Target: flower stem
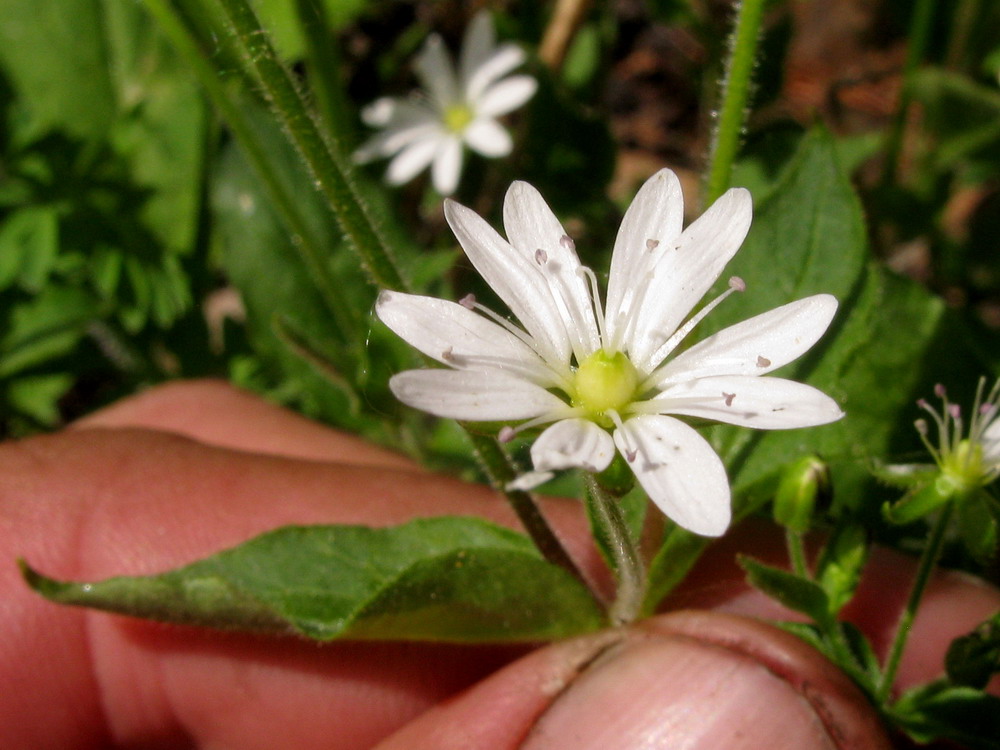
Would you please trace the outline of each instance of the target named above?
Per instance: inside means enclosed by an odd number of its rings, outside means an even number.
[[[810,579],[811,575],[809,571],[802,534],[786,528],[785,533],[787,551],[793,572],[798,576],[805,579]]]
[[[913,80],[917,69],[924,56],[928,42],[934,14],[935,0],[917,0],[914,8],[908,35],[907,55],[904,64],[899,98],[893,120],[886,139],[884,164],[882,176],[882,185],[889,185],[895,180],[910,102],[913,90]]]
[[[547,521],[530,493],[507,489],[507,484],[515,479],[516,474],[507,455],[493,438],[467,431],[477,456],[495,488],[503,494],[540,552],[547,561],[564,569],[586,587],[597,602],[601,601],[594,588],[573,560]]]
[[[920,602],[941,551],[945,531],[949,522],[955,501],[953,500],[945,504],[932,530],[930,538],[921,556],[915,578],[905,608],[901,614],[876,693],[876,700],[879,705],[884,704],[889,697],[907,640]]]
[[[352,170],[332,141],[327,140],[308,106],[293,75],[280,61],[267,34],[246,0],[217,0],[246,65],[255,74],[272,109],[294,147],[304,161],[317,186],[332,207],[347,242],[377,285],[386,288],[404,290],[408,287],[370,213],[360,196],[353,179]]]
[[[587,473],[585,479],[591,502],[590,507],[595,536],[609,554],[616,574],[618,587],[615,598],[609,609],[609,617],[613,626],[626,624],[635,620],[640,613],[646,592],[646,577],[642,559],[637,545],[626,525],[618,500],[605,491],[597,482],[593,474]]]
[[[556,72],[561,68],[568,50],[575,34],[591,6],[593,0],[557,0],[548,24],[545,30],[538,52],[539,59],[551,69]]]
[[[198,39],[169,0],[145,0],[146,7],[181,58],[189,65],[207,95],[226,123],[261,180],[270,199],[286,227],[297,240],[293,244],[317,286],[337,328],[346,341],[350,342],[351,334],[357,327],[356,317],[337,289],[324,258],[326,253],[321,242],[304,216],[298,203],[274,165],[260,133],[202,50]]]
[[[726,61],[717,123],[713,134],[704,193],[704,205],[709,206],[729,188],[732,168],[739,146],[745,122],[753,72],[763,13],[765,0],[739,0],[736,4],[736,19],[730,40],[729,55]]]

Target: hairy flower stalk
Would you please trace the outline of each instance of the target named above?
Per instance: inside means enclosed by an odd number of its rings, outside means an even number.
[[[439,416],[462,420],[510,422],[497,436],[504,442],[525,429],[546,426],[530,449],[534,470],[513,483],[526,490],[550,478],[555,471],[576,466],[595,473],[607,469],[616,451],[622,455],[653,502],[676,523],[697,534],[721,535],[730,523],[730,489],[721,459],[701,435],[678,417],[707,419],[760,429],[796,428],[828,423],[843,416],[838,404],[818,390],[793,381],[764,376],[808,351],[828,327],[838,305],[832,296],[822,294],[795,301],[723,330],[675,355],[679,345],[699,322],[729,295],[746,288],[740,278],[731,278],[728,289],[693,315],[689,315],[741,245],[751,222],[751,198],[745,189],[732,189],[683,232],[680,182],[670,170],[662,170],[644,184],[624,217],[613,250],[606,300],[602,302],[594,272],[580,264],[573,242],[533,186],[516,181],[508,191],[503,209],[506,240],[470,209],[449,200],[444,206],[447,219],[471,262],[521,323],[515,324],[468,297],[458,302],[384,291],[376,306],[378,316],[397,334],[448,369],[412,370],[394,375],[389,386],[403,403]]]
[[[535,94],[537,82],[529,75],[506,75],[525,61],[525,52],[513,44],[496,45],[492,19],[488,12],[482,11],[473,18],[465,34],[457,72],[438,34],[431,34],[416,61],[415,68],[424,90],[408,98],[382,97],[363,109],[362,116],[366,124],[383,130],[359,148],[355,155],[356,161],[363,162],[392,156],[386,176],[390,184],[404,184],[430,165],[433,185],[441,195],[451,195],[459,183],[465,146],[490,159],[510,154],[513,146],[511,136],[495,119],[518,108]]]

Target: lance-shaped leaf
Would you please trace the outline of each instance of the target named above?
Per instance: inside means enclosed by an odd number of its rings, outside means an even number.
[[[602,611],[586,589],[563,570],[544,561],[526,537],[478,518],[445,517],[416,520],[396,527],[374,528],[359,526],[290,526],[263,534],[239,546],[178,569],[154,576],[112,578],[94,583],[60,582],[42,575],[22,563],[25,580],[38,592],[53,601],[168,622],[226,628],[299,634],[322,641],[337,638],[412,640],[465,642],[546,640],[593,630],[605,624]]]

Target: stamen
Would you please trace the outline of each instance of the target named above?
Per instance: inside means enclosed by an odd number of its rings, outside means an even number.
[[[725,402],[726,407],[731,407],[736,394],[735,393],[731,393],[721,392]]]
[[[608,351],[608,338],[605,323],[605,318],[598,284],[596,276],[590,268],[585,266],[580,266],[577,270],[577,274],[582,276],[589,282],[591,289],[591,296],[598,328],[599,335],[602,346],[606,353],[610,354],[617,350]]]
[[[575,251],[575,243],[573,239],[567,235],[563,235],[560,239],[560,244],[566,249],[571,251]]]
[[[515,437],[516,433],[514,429],[510,426],[503,426],[498,433],[497,439],[500,443],[505,444],[510,442]]]
[[[571,418],[581,417],[585,415],[584,410],[566,405],[564,409],[560,409],[552,411],[538,417],[528,420],[514,427],[508,426],[502,427],[498,434],[498,440],[503,443],[509,442],[518,434],[524,431],[540,425]]]
[[[534,259],[538,265],[543,265],[547,262],[548,258],[547,253],[543,249],[539,248],[535,251]]]
[[[704,307],[671,335],[654,353],[650,360],[652,362],[661,363],[692,330],[700,322],[721,303],[732,294],[737,291],[743,291],[747,288],[741,278],[733,276],[729,282],[729,288]],[[659,378],[659,367],[650,374],[640,387],[640,390],[645,390],[654,386]]]
[[[622,441],[628,443],[627,438],[623,428],[623,422],[618,412],[614,409],[609,409],[605,411],[605,416],[611,419],[616,429],[616,433],[621,435]],[[626,444],[624,453],[628,463],[634,463],[639,453],[638,447],[630,446]]]
[[[757,367],[761,368],[765,368],[771,366],[771,360],[768,359],[762,356],[758,355],[756,362]]]
[[[653,239],[647,239],[645,243],[647,250],[651,251],[655,249],[659,244],[659,240]]]
[[[943,384],[938,383],[934,387],[934,391],[935,395],[942,399],[947,399],[947,392]]]
[[[459,300],[458,303],[467,309],[472,310],[477,306],[477,302],[476,297],[473,293],[469,293]]]
[[[447,362],[454,362],[456,358],[453,352],[453,347],[449,346],[441,354],[441,358]]]

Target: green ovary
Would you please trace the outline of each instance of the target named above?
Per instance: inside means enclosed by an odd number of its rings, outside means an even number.
[[[443,120],[445,125],[448,130],[454,133],[459,134],[463,132],[473,119],[473,112],[469,107],[463,104],[455,104],[446,108],[443,114]]]
[[[967,491],[983,485],[985,468],[983,462],[983,451],[980,443],[966,439],[959,442],[951,453],[943,457],[941,468],[943,474],[949,478],[960,490]]]
[[[636,398],[636,391],[639,385],[639,373],[624,354],[620,352],[610,354],[602,350],[598,350],[581,363],[576,372],[574,382],[575,390],[574,405],[584,409],[589,417],[603,426],[611,426],[611,420],[605,415],[608,411],[613,410],[620,413]]]

